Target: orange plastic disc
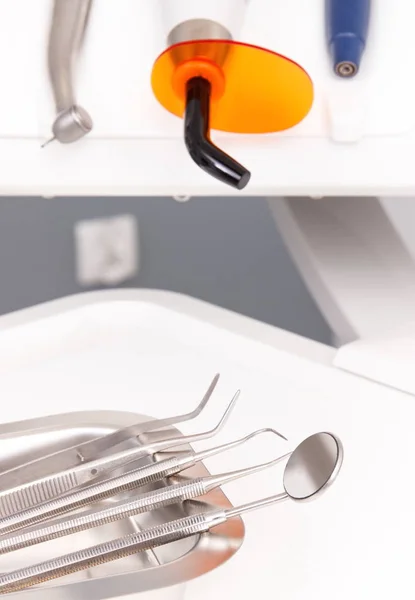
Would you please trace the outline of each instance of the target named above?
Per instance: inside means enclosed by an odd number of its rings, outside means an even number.
[[[267,133],[285,130],[299,123],[310,111],[313,101],[313,83],[306,71],[296,63],[285,57],[269,50],[255,46],[226,40],[204,40],[185,42],[170,47],[160,55],[154,63],[151,80],[153,92],[161,105],[176,116],[182,117],[184,112],[186,81],[192,77],[201,76],[210,80],[212,87],[212,99],[210,124],[212,129],[238,133]]]

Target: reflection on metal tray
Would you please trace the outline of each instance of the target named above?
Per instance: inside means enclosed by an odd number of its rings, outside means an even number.
[[[33,600],[68,600],[75,599],[101,600],[178,585],[211,571],[226,561],[238,551],[244,539],[244,526],[241,518],[236,517],[204,534],[183,540],[83,571],[37,586],[17,595],[30,594]],[[76,412],[0,425],[0,471],[28,461],[31,457],[50,453],[105,434],[149,417],[137,414],[113,411],[96,411],[92,412]],[[45,543],[0,557],[0,571],[5,572],[45,560],[75,550],[135,532],[187,515],[183,504],[177,504],[168,507]],[[201,497],[197,504],[199,509],[216,507],[231,508],[231,504],[220,488]],[[187,470],[185,474],[194,477],[202,477],[210,474],[201,462]],[[138,492],[133,491],[93,505],[94,509],[133,495]],[[143,487],[139,491],[148,491],[168,484],[167,480]],[[129,441],[123,447],[130,448],[135,441]],[[179,433],[175,428],[168,428],[171,432]]]

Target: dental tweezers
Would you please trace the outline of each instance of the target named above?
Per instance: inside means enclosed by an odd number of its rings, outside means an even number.
[[[168,452],[165,456],[172,456],[164,461],[139,468],[113,478],[107,479],[65,494],[22,511],[13,512],[4,518],[0,519],[0,535],[18,530],[41,522],[49,518],[58,516],[87,505],[135,488],[179,472],[183,468],[183,464],[191,465],[195,455],[193,451],[185,452],[182,458],[176,456],[180,451],[172,453]],[[221,430],[226,422],[239,396],[239,390],[232,399],[217,425],[212,429],[203,433],[155,442],[150,448],[146,447],[145,455],[155,454],[163,456],[162,451],[177,446],[211,438]],[[83,481],[87,480],[91,465],[100,462],[106,459],[101,459],[76,468],[69,472],[74,478],[78,477],[77,481]],[[118,465],[125,464],[126,453],[137,452],[143,451],[143,446],[105,458],[112,461],[112,468],[116,460]],[[205,457],[209,451],[205,451],[198,454]],[[69,475],[58,474],[56,478]],[[49,480],[47,485],[51,485]]]
[[[210,399],[217,385],[220,375],[216,374],[198,406],[191,412],[166,418],[137,423],[98,438],[88,441],[16,467],[0,474],[0,489],[5,491],[0,492],[0,517],[5,517],[13,513],[27,509],[39,503],[52,499],[58,495],[69,491],[81,483],[91,481],[99,475],[98,470],[103,471],[99,466],[96,473],[92,473],[94,467],[90,464],[102,454],[126,441],[142,434],[192,420],[200,415]],[[75,474],[68,474],[69,469],[73,469]],[[166,434],[166,439],[173,436]]]

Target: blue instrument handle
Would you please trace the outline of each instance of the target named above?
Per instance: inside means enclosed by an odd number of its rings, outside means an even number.
[[[333,68],[338,75],[349,76],[356,74],[359,68],[366,45],[369,27],[371,7],[371,0],[326,0],[326,30],[327,40],[333,63]]]

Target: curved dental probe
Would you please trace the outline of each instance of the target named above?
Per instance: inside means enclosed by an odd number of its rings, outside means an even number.
[[[79,515],[43,526],[39,529],[24,531],[12,537],[0,539],[0,554],[4,554],[41,543],[120,520],[136,515],[161,508],[178,502],[182,502],[201,496],[218,487],[235,480],[269,468],[286,458],[291,454],[286,454],[271,461],[231,472],[181,481],[157,490],[138,495],[134,499],[122,502],[92,513]],[[231,443],[232,447],[243,445],[254,437],[264,434],[269,433],[279,436],[278,432],[270,428],[266,428],[254,432],[241,439]],[[205,458],[205,453],[201,452],[194,455],[191,462]],[[221,451],[229,449],[229,444],[225,447]],[[217,448],[213,450],[217,453]]]

